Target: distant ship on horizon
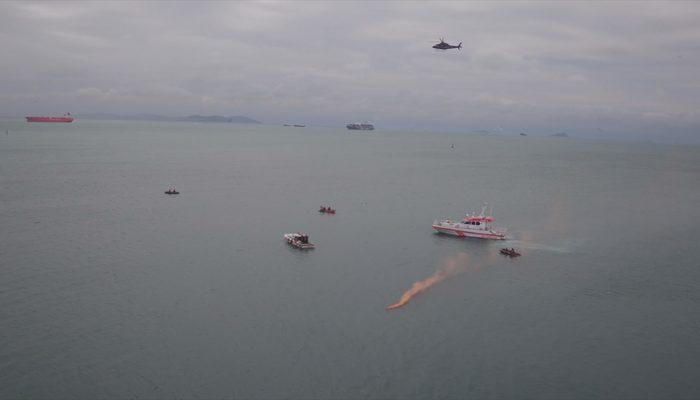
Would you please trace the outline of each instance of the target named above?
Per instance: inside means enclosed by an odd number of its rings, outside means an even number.
[[[374,125],[368,122],[364,122],[360,123],[351,123],[346,125],[347,129],[352,130],[374,130]]]
[[[63,117],[45,116],[26,116],[26,122],[49,122],[66,123],[70,123],[74,121],[74,119],[70,113],[65,113]]]

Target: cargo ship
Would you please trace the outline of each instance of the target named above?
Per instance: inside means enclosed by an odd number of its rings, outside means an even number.
[[[26,118],[27,122],[49,122],[68,123],[73,122],[74,118],[69,114],[71,113],[67,113],[60,117],[46,116],[27,116]]]
[[[346,125],[347,129],[352,130],[374,130],[374,125],[368,122],[364,122],[360,123],[351,123]]]

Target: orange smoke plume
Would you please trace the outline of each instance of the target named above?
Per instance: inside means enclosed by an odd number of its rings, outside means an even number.
[[[459,253],[456,257],[447,260],[447,262],[440,266],[433,275],[423,280],[414,283],[411,288],[402,295],[398,302],[387,307],[386,310],[391,310],[399,308],[406,304],[415,296],[433,286],[445,280],[454,276],[463,271],[467,264],[468,256],[464,253]]]

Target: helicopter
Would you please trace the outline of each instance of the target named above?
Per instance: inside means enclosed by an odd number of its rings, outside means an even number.
[[[462,41],[456,46],[451,45],[445,42],[444,38],[440,38],[440,43],[437,44],[432,46],[434,49],[445,50],[452,49],[456,48],[461,50],[462,45]]]

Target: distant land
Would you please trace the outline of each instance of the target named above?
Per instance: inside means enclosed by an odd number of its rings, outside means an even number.
[[[110,120],[123,120],[146,121],[161,121],[184,122],[219,123],[237,123],[260,124],[261,122],[245,116],[221,116],[215,115],[209,116],[193,115],[182,117],[172,117],[153,114],[122,115],[105,113],[97,113],[95,114],[88,114],[74,115],[77,119]]]
[[[558,137],[567,138],[569,137],[567,133],[563,132],[559,132],[552,135],[550,136],[554,137]]]

